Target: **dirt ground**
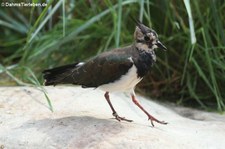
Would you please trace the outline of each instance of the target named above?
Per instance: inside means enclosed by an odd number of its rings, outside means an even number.
[[[104,98],[104,92],[96,89],[83,89],[79,87],[68,87],[60,86],[58,87],[47,87],[46,89],[53,105],[54,112],[50,111],[46,100],[42,92],[36,89],[28,87],[0,87],[0,149],[40,148],[51,149],[61,149],[66,148],[70,149],[77,148],[124,148],[135,149],[139,148],[154,149],[217,149],[224,149],[225,145],[225,115],[194,110],[192,109],[173,106],[165,103],[158,103],[140,96],[138,98],[144,107],[154,116],[161,120],[167,121],[168,125],[163,125],[155,123],[155,127],[152,127],[145,114],[136,107],[132,102],[130,98],[127,94],[111,94],[111,100],[118,114],[135,121],[131,123],[127,122],[119,122],[112,118],[111,111],[107,103]]]

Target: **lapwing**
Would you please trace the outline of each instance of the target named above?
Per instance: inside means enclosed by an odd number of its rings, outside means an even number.
[[[112,104],[110,100],[109,93],[114,92],[129,92],[131,96],[132,101],[146,114],[151,122],[152,126],[154,126],[153,121],[162,124],[167,124],[167,122],[161,121],[157,119],[148,113],[139,102],[136,98],[134,90],[136,85],[142,80],[145,75],[149,72],[156,61],[155,49],[158,48],[165,50],[168,49],[159,41],[157,33],[152,29],[146,26],[138,20],[134,20],[136,24],[134,35],[134,43],[128,47],[119,48],[104,52],[86,61],[62,66],[51,69],[44,70],[43,73],[45,81],[43,85],[50,86],[48,85],[67,84],[80,85],[84,88],[97,88],[105,91],[104,96],[110,107],[112,111],[112,115],[119,121],[123,120],[124,121],[132,122],[132,120],[127,119],[118,115]]]

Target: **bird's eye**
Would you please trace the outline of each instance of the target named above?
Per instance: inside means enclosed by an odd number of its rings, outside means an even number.
[[[151,39],[147,36],[145,36],[144,39],[145,41],[149,41]]]

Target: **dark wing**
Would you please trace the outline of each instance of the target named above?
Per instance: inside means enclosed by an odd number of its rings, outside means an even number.
[[[105,52],[91,59],[85,63],[86,64],[81,65],[77,63],[63,66],[51,69],[46,70],[43,72],[45,81],[45,85],[70,84],[82,85],[84,87],[97,87],[101,85],[109,83],[114,81],[120,79],[121,76],[126,74],[133,64],[133,62],[131,59],[132,56],[137,50],[131,46],[120,49],[116,49],[108,52]]]
[[[97,87],[101,85],[109,83],[114,81],[120,79],[121,76],[127,73],[130,68],[132,67],[133,63],[129,57],[129,55],[125,53],[106,52],[90,60],[83,65],[73,71],[70,76],[66,79],[73,79],[70,81],[74,84],[82,85],[82,87]]]

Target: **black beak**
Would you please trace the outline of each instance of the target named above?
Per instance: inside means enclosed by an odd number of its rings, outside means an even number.
[[[162,49],[166,51],[168,49],[159,41],[157,41],[156,46],[157,44],[158,48]]]

